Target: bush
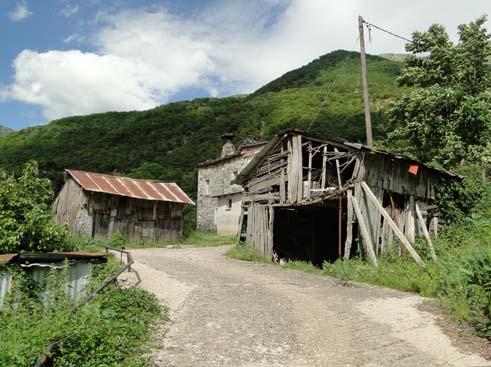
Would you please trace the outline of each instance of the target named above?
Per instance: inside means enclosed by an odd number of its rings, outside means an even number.
[[[52,251],[56,249],[67,249],[64,241],[69,230],[64,226],[56,224],[52,221],[52,214],[51,209],[53,194],[50,181],[39,177],[38,166],[34,161],[25,165],[21,176],[16,178],[0,169],[0,253],[15,252],[22,250],[33,251]]]
[[[106,366],[147,366],[147,361],[145,344],[149,337],[153,322],[161,313],[156,297],[140,289],[121,289],[113,285],[98,294],[94,300],[74,311],[74,303],[65,293],[59,278],[67,275],[57,274],[53,271],[48,280],[48,298],[43,307],[36,298],[31,296],[30,287],[27,281],[17,282],[15,294],[0,311],[0,365],[14,367],[33,366],[48,344],[52,342],[59,342],[51,354],[54,366],[83,366],[87,367]],[[120,265],[114,260],[107,264],[97,266],[94,275],[93,289]]]

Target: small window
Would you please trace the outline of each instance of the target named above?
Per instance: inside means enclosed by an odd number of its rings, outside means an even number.
[[[209,187],[210,181],[211,180],[207,179],[206,178],[203,192],[205,195],[209,195],[210,193],[210,189]]]
[[[227,202],[227,210],[231,210],[232,208],[232,199],[228,199]]]
[[[238,171],[234,171],[233,173],[234,177],[234,179],[237,178],[238,174]]]

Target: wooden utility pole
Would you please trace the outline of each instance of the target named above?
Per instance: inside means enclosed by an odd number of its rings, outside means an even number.
[[[371,120],[370,103],[368,91],[367,73],[366,60],[365,50],[364,31],[364,21],[362,16],[358,16],[359,35],[360,45],[361,68],[362,74],[363,93],[364,101],[365,120],[366,124],[366,130],[367,146],[371,148],[373,147],[372,133]]]

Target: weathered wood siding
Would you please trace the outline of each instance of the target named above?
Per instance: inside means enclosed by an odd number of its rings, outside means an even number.
[[[88,195],[73,179],[68,178],[58,195],[54,203],[55,221],[58,223],[68,223],[71,233],[77,233],[88,236],[92,236],[92,216],[89,212],[88,205]]]
[[[78,233],[100,239],[107,239],[116,233],[120,233],[130,241],[160,242],[174,240],[181,238],[183,227],[183,212],[184,204],[171,202],[143,200],[102,193],[84,191],[73,179],[68,178],[56,200],[54,206],[56,223],[68,223],[72,233]]]

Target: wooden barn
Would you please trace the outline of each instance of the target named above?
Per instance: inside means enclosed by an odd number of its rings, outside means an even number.
[[[343,257],[348,258],[356,253],[362,253],[377,267],[377,256],[396,245],[399,252],[407,252],[419,263],[423,262],[412,245],[417,236],[422,235],[426,238],[436,261],[429,233],[438,234],[439,212],[434,199],[441,181],[460,179],[457,175],[441,170],[431,168],[409,158],[371,149],[362,145],[318,137],[296,130],[286,130],[274,137],[239,174],[234,182],[244,186],[244,193],[239,236],[241,240],[252,244],[268,256],[278,259],[282,258],[309,261],[319,266],[325,261],[331,261]]]
[[[55,221],[59,223],[68,223],[72,233],[76,233],[100,239],[107,239],[116,233],[120,233],[131,241],[160,242],[177,239],[182,236],[183,226],[183,215],[184,205],[189,204],[194,205],[193,201],[189,198],[177,184],[150,180],[134,179],[103,174],[73,170],[65,170],[65,182],[54,203]]]

